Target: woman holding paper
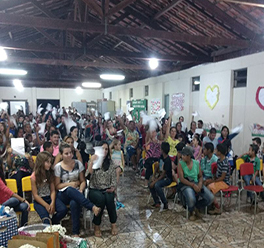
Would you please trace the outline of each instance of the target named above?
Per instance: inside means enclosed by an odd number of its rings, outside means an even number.
[[[116,128],[114,128],[113,123],[111,119],[109,119],[108,121],[107,119],[106,133],[107,137],[106,141],[107,140],[110,145],[115,138],[118,139],[117,132]]]
[[[102,146],[103,152],[102,159],[100,153],[95,152],[97,153],[91,157],[91,161],[88,167],[89,172],[91,175],[89,186],[90,190],[89,191],[89,196],[90,200],[96,204],[96,205],[102,209],[98,216],[95,216],[93,220],[94,225],[94,233],[97,238],[102,236],[100,228],[101,220],[104,208],[106,207],[108,212],[109,217],[111,224],[111,231],[112,235],[117,235],[118,231],[117,232],[116,221],[117,219],[116,208],[114,200],[115,196],[116,180],[116,172],[115,167],[111,159],[110,151],[109,146],[107,142],[103,141]]]
[[[94,204],[84,197],[83,192],[86,186],[84,174],[84,168],[83,164],[79,161],[72,158],[73,157],[72,150],[71,146],[64,142],[60,145],[59,150],[62,157],[62,161],[56,164],[54,169],[55,179],[55,186],[58,191],[58,198],[66,205],[70,205],[72,221],[72,233],[77,236],[79,235],[80,223],[80,215],[82,206],[94,212],[95,216],[99,214],[100,208],[96,207]]]

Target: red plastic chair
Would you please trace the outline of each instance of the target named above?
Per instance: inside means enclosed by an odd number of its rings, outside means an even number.
[[[254,214],[256,214],[256,207],[257,193],[260,193],[264,191],[263,186],[261,186],[255,185],[255,181],[254,184],[254,185],[242,186],[241,190],[239,191],[239,195],[242,190],[245,190],[251,192],[255,195],[254,200]],[[244,163],[240,165],[240,176],[242,177],[246,175],[253,175],[254,173],[254,168],[252,163]]]
[[[221,190],[220,191],[221,197],[220,201],[221,211],[222,214],[223,208],[223,194],[225,193],[229,193],[229,192],[231,193],[235,191],[239,191],[239,188],[235,186],[229,186],[229,188]],[[215,162],[211,164],[211,171],[213,175],[215,175],[217,170],[217,163]],[[239,199],[237,199],[239,207],[240,207],[240,197],[237,198]]]

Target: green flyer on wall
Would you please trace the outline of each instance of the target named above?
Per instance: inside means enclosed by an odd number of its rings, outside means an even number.
[[[139,121],[140,119],[140,112],[143,111],[147,111],[147,99],[139,99],[137,100],[132,100],[132,107],[134,108],[132,112],[132,117],[136,116],[135,117],[136,121]]]

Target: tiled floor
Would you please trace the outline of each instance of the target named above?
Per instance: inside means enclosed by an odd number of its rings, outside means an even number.
[[[176,210],[172,211],[173,203],[170,199],[169,204],[170,211],[161,212],[149,208],[147,201],[149,195],[149,191],[140,185],[144,183],[140,178],[136,177],[134,172],[128,170],[125,174],[124,182],[121,186],[119,193],[119,199],[126,207],[118,210],[118,219],[117,223],[119,231],[118,236],[111,236],[110,231],[110,223],[105,209],[105,211],[101,228],[103,236],[100,238],[93,237],[93,230],[84,231],[82,228],[82,237],[88,238],[91,247],[101,248],[124,247],[124,248],[147,247],[151,248],[158,247],[223,247],[227,248],[232,247],[264,247],[264,206],[263,202],[259,202],[258,213],[254,217],[254,210],[250,209],[250,205],[245,203],[245,193],[242,198],[241,211],[234,211],[236,198],[232,198],[232,202],[222,215],[218,216],[202,215],[202,218],[198,219],[194,222],[185,219],[185,211],[180,205],[176,205]],[[70,221],[66,220],[62,223],[70,231]]]

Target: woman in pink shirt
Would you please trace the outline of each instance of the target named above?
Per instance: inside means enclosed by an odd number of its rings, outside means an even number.
[[[14,209],[14,211],[17,211],[22,212],[21,221],[21,226],[25,225],[28,221],[28,213],[30,206],[27,200],[12,192],[6,185],[6,183],[3,170],[3,161],[1,157],[0,160],[0,193],[1,191],[0,198],[0,205],[8,206]]]

